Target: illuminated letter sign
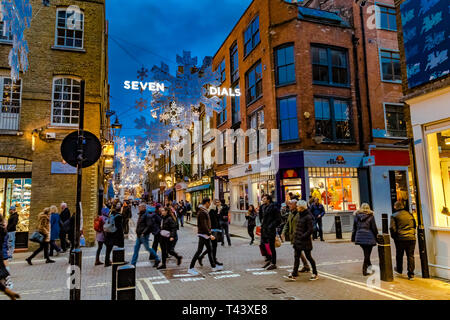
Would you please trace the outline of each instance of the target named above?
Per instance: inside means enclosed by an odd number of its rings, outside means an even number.
[[[209,89],[209,94],[212,96],[223,96],[240,97],[241,95],[240,89],[234,89],[228,88],[230,89],[224,88],[216,88],[218,87],[211,86]]]
[[[127,80],[128,81],[124,81],[124,85],[123,88],[127,90],[139,90],[146,91],[144,90],[153,91],[151,92],[159,91],[164,92],[165,88],[164,83],[150,82],[129,81]]]

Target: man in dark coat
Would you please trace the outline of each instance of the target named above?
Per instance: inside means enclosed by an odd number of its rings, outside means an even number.
[[[414,253],[416,241],[416,221],[413,215],[409,212],[405,210],[402,202],[399,201],[394,204],[395,213],[391,216],[390,229],[391,236],[394,240],[396,249],[396,266],[395,271],[400,274],[402,274],[403,268],[403,256],[406,252],[407,259],[408,279],[413,281],[414,277],[415,262],[414,259]]]
[[[272,254],[269,261],[265,264],[263,268],[267,268],[267,270],[272,270],[277,268],[276,263],[276,253],[275,246],[276,232],[277,228],[281,223],[281,215],[279,210],[276,205],[272,201],[271,195],[264,195],[262,199],[263,205],[260,212],[261,226],[261,243],[264,244],[268,243]]]
[[[66,228],[64,228],[64,224],[70,219],[71,215],[70,211],[67,206],[67,204],[63,202],[60,206],[60,219],[61,223],[60,234],[61,249],[65,252],[66,252],[68,247],[69,247],[69,243],[67,242],[67,238],[68,232]]]
[[[297,202],[298,214],[293,246],[295,251],[295,258],[293,271],[291,275],[286,278],[291,281],[295,281],[298,274],[299,265],[302,252],[304,252],[306,259],[310,262],[312,269],[312,275],[310,280],[318,280],[318,275],[315,262],[311,255],[311,252],[313,248],[312,243],[311,237],[313,232],[313,217],[311,213],[308,209],[308,205],[306,201],[301,200]]]
[[[151,255],[155,256],[155,260],[154,267],[158,267],[160,260],[156,253],[154,249],[149,246],[149,238],[151,231],[155,229],[153,225],[154,221],[149,213],[147,213],[147,207],[145,203],[141,203],[139,206],[139,215],[136,228],[136,239],[133,256],[131,262],[132,265],[136,266],[137,261],[139,256],[139,251],[142,244],[144,247]]]

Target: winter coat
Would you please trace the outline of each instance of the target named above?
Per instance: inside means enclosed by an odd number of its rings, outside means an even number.
[[[295,229],[294,240],[293,246],[295,250],[312,250],[312,241],[311,237],[313,232],[313,217],[310,211],[307,209],[299,213],[298,213],[296,217],[297,221]]]
[[[4,262],[4,258],[3,251],[1,255],[0,253],[0,280],[5,280],[9,275],[9,273],[5,266]],[[5,229],[1,223],[0,225],[0,249],[4,247],[5,241],[5,237],[7,236],[7,232],[6,227]]]
[[[208,210],[202,205],[200,205],[197,212],[197,230],[198,234],[200,234],[211,235],[211,222],[210,217],[208,213]]]
[[[217,207],[214,209],[210,209],[209,212],[210,221],[211,225],[211,229],[221,229],[219,221],[219,216]]]
[[[152,227],[153,222],[151,216],[145,211],[141,212],[139,212],[139,215],[136,228],[136,235],[139,237],[143,236],[147,236],[150,234]]]
[[[177,224],[176,222],[170,214],[166,214],[168,215],[162,217],[162,223],[161,230],[165,230],[170,232],[170,237],[175,239],[177,236]]]
[[[50,214],[48,213],[41,212],[38,216],[38,230],[44,237],[44,242],[50,242]]]
[[[390,229],[391,237],[395,240],[416,240],[416,229],[417,225],[414,216],[409,212],[405,210],[400,210],[396,212],[391,216]]]
[[[296,208],[295,210],[290,212],[288,216],[287,221],[283,228],[282,233],[284,236],[286,241],[290,241],[292,245],[293,243],[294,245],[294,237],[299,218],[298,212]]]
[[[63,223],[69,219],[70,219],[71,215],[70,210],[67,208],[65,208],[60,214],[60,218],[62,223]]]
[[[123,219],[122,215],[118,212],[114,210],[114,211],[111,212],[110,216],[116,216],[114,221],[117,230],[114,233],[110,233],[106,232],[105,235],[105,242],[107,246],[115,246],[123,248],[124,246],[124,238],[123,223]]]
[[[132,216],[131,207],[127,205],[128,206],[124,206],[122,212],[123,219],[126,220],[130,219]]]
[[[355,242],[356,245],[370,245],[375,246],[377,243],[377,237],[378,231],[373,213],[368,213],[361,211],[356,211],[355,214],[353,229],[352,236],[352,242]]]
[[[162,216],[156,212],[154,212],[150,214],[150,217],[152,221],[152,223],[150,231],[153,235],[156,235],[160,233],[161,227]]]
[[[270,204],[263,206],[262,210],[261,233],[261,238],[268,239],[275,238],[276,234],[276,228],[280,225],[281,221],[281,216],[280,212],[277,207],[274,203],[270,203]]]
[[[18,225],[19,216],[17,212],[14,212],[9,216],[7,224],[7,232],[14,232],[16,231],[17,223]]]
[[[314,203],[310,206],[310,210],[313,215],[313,216],[315,219],[322,218],[325,214],[326,213],[323,205],[319,203],[320,204],[316,204]]]
[[[252,212],[248,212],[250,213],[247,215],[246,214],[246,218],[248,222],[248,226],[250,227],[252,227],[256,226],[256,221],[257,215],[256,211]]]
[[[103,220],[103,226],[106,222],[109,214],[109,209],[105,208],[103,208],[101,212],[103,214],[99,217]],[[104,231],[100,232],[97,232],[96,230],[96,238],[97,242],[105,242],[105,233]]]
[[[229,211],[229,207],[225,204],[220,208],[219,215],[219,220],[221,224],[228,224],[229,220],[229,215],[228,217]]]
[[[60,215],[57,213],[52,213],[50,217],[50,240],[57,240],[59,239],[60,231]]]

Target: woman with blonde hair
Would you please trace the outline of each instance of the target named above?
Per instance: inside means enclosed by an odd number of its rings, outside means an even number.
[[[355,242],[356,245],[360,245],[363,250],[364,254],[364,258],[363,267],[362,271],[364,276],[366,276],[373,273],[373,271],[370,273],[367,272],[369,267],[371,267],[371,263],[370,258],[373,247],[377,244],[377,239],[378,231],[373,213],[370,207],[367,203],[363,203],[359,210],[355,211],[354,216],[355,216],[354,221],[352,236],[352,242]]]
[[[40,244],[40,247],[35,251],[34,251],[32,255],[26,259],[25,259],[29,265],[32,265],[32,259],[39,253],[43,250],[44,252],[44,258],[46,259],[46,263],[54,263],[55,261],[50,259],[48,249],[49,251],[50,233],[50,208],[45,208],[38,216],[38,232],[43,235],[43,240]]]
[[[60,233],[61,229],[61,222],[57,207],[53,204],[50,208],[50,250],[49,257],[53,256],[53,251],[56,250],[56,255],[60,255],[58,254],[63,251],[62,250],[61,248],[57,246],[56,242],[59,238]]]

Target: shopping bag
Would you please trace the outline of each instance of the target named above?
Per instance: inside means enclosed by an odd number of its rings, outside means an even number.
[[[276,235],[275,242],[275,247],[277,248],[281,247],[282,242],[280,236],[278,235]]]
[[[256,229],[255,233],[257,236],[261,236],[261,226],[257,226]]]
[[[268,256],[272,256],[272,254],[271,250],[270,245],[269,243],[266,243],[264,244],[265,248],[266,251]]]
[[[264,244],[260,244],[259,246],[261,253],[262,256],[266,256],[268,255],[266,251],[265,246]]]
[[[35,242],[40,244],[41,243],[44,241],[44,237],[40,232],[36,231],[34,232],[33,232],[29,239],[31,242]]]

